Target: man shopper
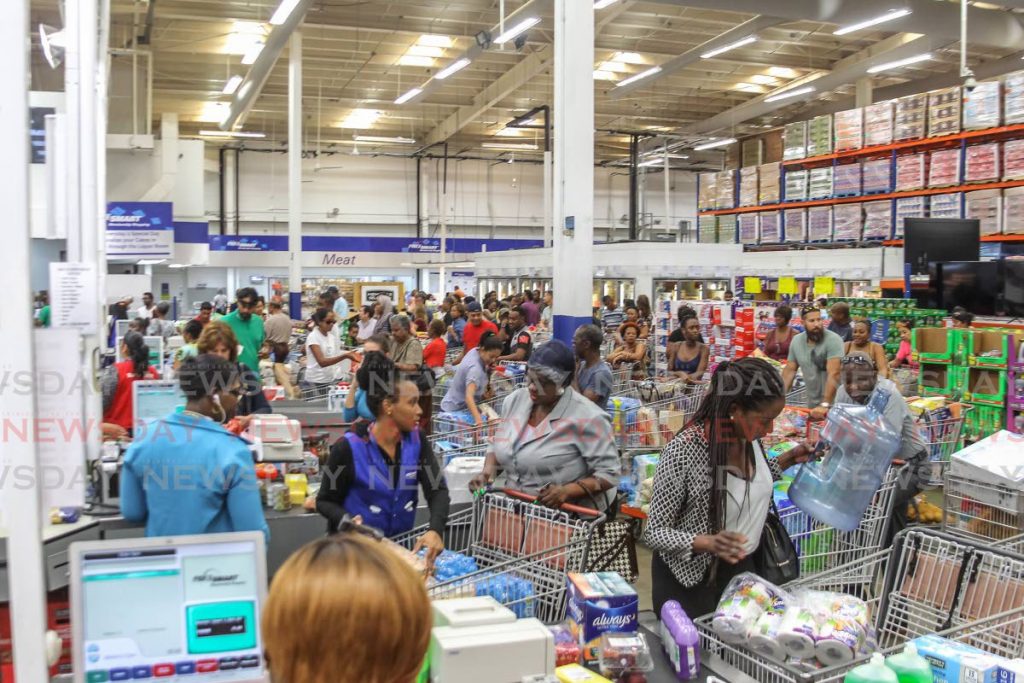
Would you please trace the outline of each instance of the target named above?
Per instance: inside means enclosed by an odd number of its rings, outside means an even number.
[[[154,298],[152,292],[145,292],[142,297],[143,305],[136,309],[136,317],[148,320],[153,317],[153,312],[155,308],[154,303]]]
[[[264,321],[253,314],[258,302],[258,295],[255,289],[251,287],[240,288],[236,293],[236,310],[222,317],[221,321],[228,325],[234,333],[239,344],[243,347],[238,357],[239,361],[259,376],[259,352],[265,340]]]
[[[463,344],[462,353],[455,365],[459,364],[468,352],[477,347],[483,334],[488,331],[497,334],[498,330],[497,326],[492,322],[485,320],[482,313],[482,308],[479,302],[475,301],[465,306],[468,316],[468,321],[462,332],[462,340]]]
[[[831,319],[827,329],[833,332],[839,336],[843,342],[850,342],[853,338],[853,326],[851,321],[850,308],[849,304],[842,302],[837,302],[830,308],[830,315]]]
[[[331,285],[326,291],[331,295],[333,303],[332,306],[339,322],[347,320],[350,308],[347,300],[340,292],[337,286]]]
[[[228,299],[223,289],[220,289],[213,299],[213,304],[214,308],[219,315],[223,315],[227,313]]]
[[[499,337],[504,343],[503,349],[498,361],[508,361],[523,362],[529,360],[533,346],[532,337],[527,329],[526,315],[523,306],[509,310],[508,322],[504,325],[499,333]]]
[[[152,316],[150,320],[146,334],[149,336],[157,336],[161,337],[166,345],[170,337],[177,334],[176,326],[173,321],[167,319],[170,309],[170,305],[167,301],[162,301],[154,307]]]
[[[528,289],[524,291],[525,301],[520,305],[525,315],[525,324],[529,326],[535,326],[540,323],[541,315],[540,309],[534,297],[534,293]]]
[[[201,326],[205,327],[212,319],[213,307],[212,303],[203,301],[200,306],[200,310],[198,314],[194,319],[195,321],[199,322]]]
[[[613,387],[614,380],[610,366],[601,359],[601,350],[603,343],[603,334],[597,325],[582,325],[575,331],[574,344],[577,366],[573,387],[604,411]]]
[[[820,310],[812,307],[806,307],[801,314],[806,331],[795,336],[790,345],[788,360],[783,370],[784,389],[787,394],[792,387],[797,371],[801,370],[806,388],[806,406],[811,409],[811,418],[820,419],[824,417],[833,403],[841,380],[840,374],[841,366],[840,360],[843,356],[843,342],[839,335],[824,328]]]
[[[605,295],[602,299],[603,307],[600,312],[600,320],[604,333],[614,333],[624,321],[625,313],[623,309],[617,305],[615,299],[610,295]]]
[[[412,332],[412,326],[410,318],[403,314],[397,314],[392,319],[392,338],[394,342],[391,356],[397,370],[401,371],[405,377],[409,377],[419,372],[423,363],[423,349],[422,345]]]

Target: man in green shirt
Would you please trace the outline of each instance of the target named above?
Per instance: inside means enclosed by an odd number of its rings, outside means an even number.
[[[824,418],[835,399],[836,393],[841,383],[840,370],[840,360],[843,356],[843,341],[839,335],[829,330],[825,329],[819,309],[808,307],[803,310],[801,318],[806,331],[797,335],[791,341],[787,362],[782,373],[785,391],[789,392],[793,384],[797,371],[801,371],[806,386],[807,400],[806,406],[811,409],[811,416],[815,419]]]
[[[219,319],[228,325],[234,333],[239,344],[243,347],[239,356],[239,361],[259,376],[259,351],[263,344],[265,337],[263,320],[253,314],[258,301],[258,295],[254,288],[246,287],[238,290],[236,294],[237,309]]]

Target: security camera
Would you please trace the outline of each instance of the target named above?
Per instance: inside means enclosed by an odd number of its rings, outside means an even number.
[[[524,33],[517,36],[514,40],[514,45],[517,51],[521,51],[525,46],[527,42],[528,38],[528,33]]]
[[[976,79],[973,74],[969,74],[966,78],[964,82],[964,87],[967,92],[971,92],[977,87],[978,83]]]

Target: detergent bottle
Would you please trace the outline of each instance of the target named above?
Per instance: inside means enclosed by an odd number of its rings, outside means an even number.
[[[671,663],[675,678],[680,681],[688,681],[698,678],[701,666],[699,637],[696,628],[679,603],[675,600],[664,603],[660,614],[662,645]]]
[[[869,662],[853,669],[847,673],[844,679],[844,683],[899,683],[897,676],[893,671],[886,667],[884,656],[880,653],[874,653]]]
[[[821,462],[810,462],[802,465],[789,489],[789,497],[793,503],[819,521],[843,531],[851,531],[857,528],[894,457],[900,449],[900,437],[885,422],[882,412],[888,400],[904,400],[899,396],[892,397],[889,392],[876,387],[866,405],[836,405],[830,411],[825,425],[821,432],[818,450],[827,454]]]
[[[899,683],[933,683],[932,669],[927,659],[919,655],[914,642],[909,642],[903,652],[887,658],[885,663],[897,676]]]

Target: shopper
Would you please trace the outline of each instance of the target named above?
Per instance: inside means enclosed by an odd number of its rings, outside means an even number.
[[[219,289],[217,294],[213,298],[213,305],[216,312],[222,316],[227,313],[228,299],[225,293],[224,289]]]
[[[603,336],[599,327],[593,324],[580,326],[574,334],[574,345],[577,363],[572,387],[593,402],[603,411],[606,407],[614,385],[613,374],[608,364],[601,359],[601,350],[603,343]]]
[[[956,307],[951,315],[952,321],[952,327],[955,329],[966,329],[972,326],[974,315],[961,307]]]
[[[902,446],[897,458],[908,466],[897,479],[893,503],[893,514],[885,547],[889,546],[895,534],[907,526],[907,507],[912,497],[918,493],[928,478],[928,451],[913,416],[897,385],[889,379],[880,377],[880,368],[871,356],[859,351],[855,351],[841,359],[843,382],[836,395],[836,405],[866,405],[875,393],[874,405],[884,405],[883,417],[893,432],[900,435]]]
[[[252,458],[247,442],[227,431],[222,424],[232,418],[243,389],[238,364],[207,354],[185,360],[178,381],[187,400],[184,412],[171,414],[141,429],[126,453],[121,478],[121,514],[129,521],[146,523],[145,536],[180,536],[211,533],[260,530],[269,537],[269,531],[264,518]]]
[[[350,388],[343,406],[342,416],[345,423],[355,423],[359,421],[372,422],[374,417],[367,402],[367,393],[369,389],[371,377],[380,375],[387,376],[395,371],[394,363],[385,352],[379,349],[366,351],[355,375],[355,386]],[[374,342],[367,342],[368,347]]]
[[[431,321],[428,330],[428,334],[430,340],[423,350],[423,361],[426,366],[432,369],[439,369],[443,368],[447,351],[447,345],[444,340],[445,328],[443,321],[435,319]]]
[[[469,411],[476,426],[483,424],[479,403],[489,395],[489,371],[502,351],[502,343],[495,333],[486,331],[481,339],[478,347],[470,350],[458,366],[441,404],[442,411],[451,413],[463,411]]]
[[[663,450],[655,476],[644,540],[654,552],[651,571],[655,614],[669,600],[676,600],[693,619],[713,611],[731,577],[746,571],[754,571],[753,555],[758,548],[770,505],[774,482],[788,466],[808,460],[808,449],[804,444],[768,461],[760,443],[785,405],[785,392],[779,373],[765,360],[749,357],[720,364],[711,379],[709,391],[692,419]]]
[[[423,490],[430,513],[429,531],[418,538],[415,551],[426,547],[428,566],[441,553],[450,504],[448,488],[430,443],[418,429],[421,412],[419,405],[420,392],[415,382],[403,378],[394,367],[378,366],[379,371],[369,375],[366,393],[366,403],[374,419],[357,430],[348,432],[332,446],[317,499],[317,509],[328,521],[328,533],[336,532],[347,514],[388,536],[405,533],[413,529],[420,486]]]
[[[261,320],[265,320],[266,312],[266,300],[264,296],[261,295],[257,297],[257,301],[253,311],[254,316]]]
[[[788,394],[793,385],[797,371],[801,372],[806,390],[806,407],[811,408],[811,414],[814,419],[821,419],[826,415],[833,401],[840,382],[840,360],[843,355],[843,340],[837,334],[824,328],[820,309],[809,307],[803,310],[801,315],[806,331],[795,336],[791,342],[788,359],[783,371],[784,388]]]
[[[670,358],[673,357],[676,345],[685,341],[685,332],[683,326],[684,321],[691,317],[696,318],[697,316],[695,309],[689,306],[684,304],[677,311],[677,315],[678,327],[669,334],[666,349],[666,357]],[[703,343],[703,335],[699,340]]]
[[[548,330],[552,329],[553,317],[553,292],[549,290],[544,293],[544,305],[541,314],[541,327]]]
[[[270,414],[272,410],[263,392],[258,374],[239,362],[238,342],[229,326],[219,320],[212,322],[205,327],[197,343],[197,355],[211,354],[236,364],[242,387],[242,393],[239,397],[236,414],[240,427],[246,428],[252,415],[257,414]]]
[[[415,304],[413,314],[413,321],[412,321],[414,332],[418,334],[424,334],[428,331],[429,319],[425,305],[422,303]],[[421,300],[423,298],[417,297]]]
[[[844,344],[844,356],[848,356],[852,353],[861,353],[872,359],[873,363],[879,370],[879,376],[886,379],[890,376],[888,363],[884,349],[881,345],[871,340],[871,325],[869,320],[859,319],[852,322],[852,340]]]
[[[603,308],[600,311],[600,320],[604,333],[607,334],[616,332],[624,320],[625,314],[624,310],[616,305],[615,299],[610,295],[605,295],[602,299]]]
[[[897,352],[894,358],[890,363],[890,367],[894,369],[906,365],[912,365],[912,323],[908,320],[901,320],[896,323],[900,341]]]
[[[292,321],[282,310],[282,303],[274,298],[268,305],[269,314],[264,323],[264,329],[267,343],[270,352],[269,356],[273,366],[274,378],[278,385],[283,387],[286,394],[289,398],[298,398],[301,394],[292,382],[291,373],[287,365],[291,349]]]
[[[332,308],[339,321],[347,320],[349,313],[349,302],[340,292],[337,286],[333,285],[328,287],[327,292],[332,296]]]
[[[504,345],[498,361],[523,362],[529,360],[533,347],[533,339],[527,328],[525,305],[510,310],[508,320],[502,327],[499,336]]]
[[[236,294],[237,307],[235,311],[223,316],[219,321],[229,326],[242,348],[239,354],[239,360],[258,376],[259,370],[259,352],[263,344],[265,337],[263,320],[253,314],[258,302],[258,295],[254,288],[246,287],[238,290]]]
[[[133,402],[133,385],[136,381],[158,379],[158,373],[149,363],[149,350],[142,335],[136,332],[130,331],[122,339],[120,353],[123,360],[107,367],[104,371],[101,380],[103,411],[103,422],[117,425],[130,432],[134,428]]]
[[[51,310],[49,300],[48,292],[44,290],[38,296],[40,306],[36,313],[35,320],[35,326],[48,328],[51,324]]]
[[[350,532],[311,542],[294,553],[276,573],[262,615],[263,644],[271,675],[275,683],[334,683],[340,681],[358,681],[362,683],[413,683],[422,666],[429,646],[433,616],[422,578],[390,548],[361,534]]]
[[[173,368],[175,372],[179,371],[181,366],[185,359],[194,357],[198,355],[197,348],[197,342],[204,328],[198,320],[194,319],[186,323],[182,331],[182,337],[185,343],[175,351],[173,359]]]
[[[142,296],[142,306],[136,309],[136,317],[148,320],[152,318],[154,307],[154,298],[152,292],[145,292]]]
[[[477,347],[484,334],[488,332],[498,335],[498,327],[492,322],[485,320],[482,314],[482,308],[480,304],[474,301],[466,305],[465,309],[468,317],[467,323],[462,332],[462,352],[460,358],[456,360],[455,365],[460,364],[468,352]]]
[[[445,323],[446,329],[452,325],[452,317],[450,312],[453,305],[456,303],[453,297],[449,296],[445,296],[435,316],[440,319]]]
[[[394,314],[394,307],[390,298],[386,295],[380,295],[377,300],[377,303],[380,304],[380,310],[378,314],[379,319],[374,330],[374,334],[390,334],[391,330],[390,326],[391,320]]]
[[[636,304],[638,315],[637,323],[640,328],[640,339],[647,339],[653,331],[653,313],[649,298],[646,294],[642,294],[637,297]]]
[[[764,348],[765,355],[772,360],[784,363],[788,360],[790,347],[793,339],[797,333],[790,325],[792,317],[792,308],[787,305],[782,305],[776,308],[774,315],[775,329],[769,331],[765,339]]]
[[[213,303],[205,301],[200,304],[199,314],[193,319],[195,320],[205,327],[212,319],[213,309]]]
[[[676,344],[674,348],[674,354],[669,360],[669,374],[689,384],[702,383],[708,364],[710,352],[709,347],[701,342],[701,331],[699,322],[696,317],[689,317],[683,321],[684,339],[681,343]]]
[[[423,347],[419,340],[413,335],[411,321],[408,316],[402,314],[393,316],[391,324],[393,346],[391,356],[398,370],[402,373],[403,377],[415,380],[414,375],[418,375],[423,365]]]
[[[356,339],[359,344],[363,343],[374,334],[374,330],[378,321],[374,314],[374,307],[367,305],[363,305],[359,311],[358,327]]]
[[[170,303],[162,301],[154,307],[152,316],[149,322],[147,332],[147,336],[158,337],[162,338],[166,347],[170,338],[177,335],[177,328],[173,321],[167,319],[170,311]]]
[[[476,492],[492,484],[500,471],[504,472],[506,486],[535,495],[539,503],[553,508],[569,503],[606,511],[613,501],[621,467],[608,414],[571,387],[576,365],[573,352],[560,340],[553,340],[537,350],[529,364],[527,374],[528,385],[515,391],[505,399],[502,420],[488,448],[483,471],[471,481],[470,488]]]
[[[334,310],[321,308],[314,311],[313,318],[316,327],[308,334],[306,342],[306,364],[305,381],[314,387],[318,396],[326,396],[327,390],[338,383],[340,376],[340,363],[346,360],[356,360],[356,355],[351,352],[341,352],[337,336],[332,332],[336,322]]]
[[[524,291],[524,300],[521,305],[524,315],[526,326],[537,326],[540,322],[541,318],[541,314],[539,306],[532,291],[528,289]]]
[[[843,342],[848,342],[852,340],[852,324],[850,314],[850,305],[844,302],[837,302],[830,307],[830,321],[827,329],[839,335]]]
[[[638,340],[639,328],[635,323],[630,322],[621,324],[623,339],[621,344],[617,345],[613,351],[607,356],[606,360],[612,367],[617,369],[623,366],[632,367],[631,376],[635,379],[641,379],[646,377],[647,348],[645,342]]]

